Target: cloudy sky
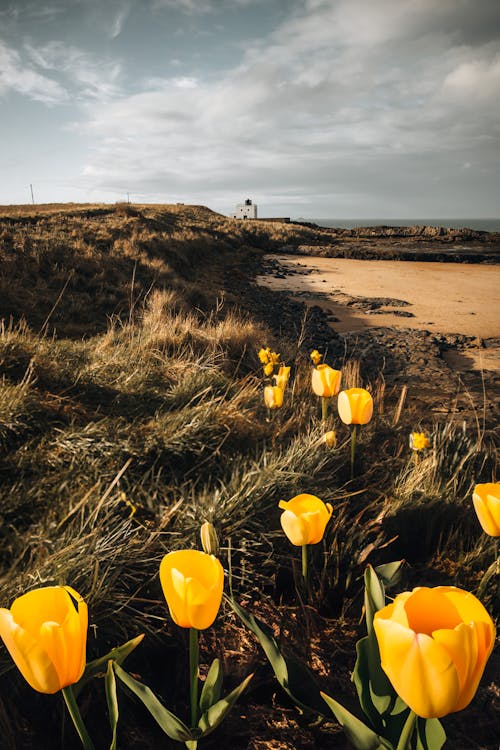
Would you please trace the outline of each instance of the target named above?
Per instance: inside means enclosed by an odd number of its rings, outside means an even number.
[[[67,201],[98,202],[132,201],[201,203],[228,214],[236,203],[249,196],[259,205],[259,214],[341,218],[360,217],[500,217],[500,1],[489,0],[0,0],[0,204],[31,202],[30,183],[37,202]]]

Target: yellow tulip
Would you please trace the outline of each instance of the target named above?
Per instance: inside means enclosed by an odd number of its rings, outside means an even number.
[[[316,349],[311,352],[310,357],[315,367],[319,364],[322,358],[322,356],[317,349]]]
[[[373,401],[372,397],[368,391],[362,388],[351,388],[340,393],[338,399],[338,410],[341,420],[346,424],[363,425],[369,422],[373,413]]]
[[[275,381],[276,386],[280,387],[284,393],[284,391],[289,380],[290,370],[290,366],[280,365],[279,370],[277,374],[273,376]]]
[[[332,513],[332,506],[313,495],[307,494],[300,494],[288,501],[280,501],[279,505],[284,511],[280,519],[282,528],[292,545],[300,546],[319,543],[323,537],[326,526]]]
[[[473,497],[473,504],[480,523],[485,533],[491,536],[496,537],[500,536],[500,483],[485,483],[483,484],[477,484],[474,490]]]
[[[262,348],[259,350],[258,355],[259,359],[262,364],[266,364],[269,362],[270,354],[270,350],[268,346],[266,349]]]
[[[264,373],[264,375],[269,376],[271,376],[273,372],[274,368],[274,366],[272,362],[269,362],[269,363],[265,365],[263,369]]]
[[[280,408],[283,403],[283,389],[278,386],[266,386],[264,389],[264,398],[267,409],[273,409]]]
[[[41,693],[52,694],[78,681],[83,673],[86,661],[86,641],[88,622],[88,609],[81,596],[69,586],[51,586],[32,590],[16,599],[10,609],[0,608],[0,635],[20,672],[33,689]]]
[[[425,433],[412,432],[410,435],[409,442],[410,448],[415,451],[420,451],[425,449],[430,446],[430,440],[426,437]]]
[[[318,364],[317,367],[312,370],[312,388],[315,394],[322,397],[327,398],[335,396],[340,391],[341,377],[341,371],[335,370],[328,365],[324,364]]]
[[[397,596],[394,602],[375,613],[374,627],[379,646],[382,666],[397,693],[417,715],[426,718],[438,718],[465,708],[474,697],[487,660],[493,648],[495,637],[495,627],[485,608],[472,594],[450,585],[433,588],[420,587]]]
[[[332,430],[333,431],[329,431],[324,434],[323,439],[328,448],[329,447],[333,448],[336,446],[337,442],[337,437],[336,432]]]
[[[223,590],[224,576],[222,565],[216,557],[197,550],[181,550],[166,554],[160,565],[160,580],[163,591],[171,616],[175,623],[181,627],[202,630],[210,627],[216,618],[221,602]]]

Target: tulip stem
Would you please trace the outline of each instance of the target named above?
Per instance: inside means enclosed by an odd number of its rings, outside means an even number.
[[[409,714],[403,727],[398,744],[396,750],[410,750],[410,741],[414,731],[416,719],[417,717],[414,711],[410,710]]]
[[[321,396],[322,416],[322,421],[325,425],[326,424],[328,415],[329,402],[330,398],[323,396],[322,398]]]
[[[198,721],[198,683],[199,661],[199,652],[198,631],[196,628],[190,627],[190,634],[189,650],[190,654],[190,695],[191,717],[191,727],[196,728]]]
[[[85,750],[95,750],[94,745],[87,731],[77,704],[73,690],[71,685],[62,688],[62,693],[67,707],[83,746]]]
[[[356,445],[357,429],[357,425],[354,424],[352,428],[351,437],[351,479],[353,478],[354,474],[355,453]]]
[[[302,573],[307,593],[308,579],[308,544],[303,544],[301,550],[302,548]]]

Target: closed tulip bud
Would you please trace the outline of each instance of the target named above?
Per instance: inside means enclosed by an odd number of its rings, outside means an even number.
[[[266,386],[264,389],[264,398],[266,406],[269,410],[280,408],[283,403],[283,389],[278,386]]]
[[[415,451],[420,451],[425,449],[430,446],[430,440],[426,437],[425,433],[411,432],[409,439],[409,444],[411,449]]]
[[[312,370],[312,376],[311,381],[313,392],[317,395],[325,398],[329,398],[337,395],[340,389],[341,379],[342,374],[340,370],[335,370],[328,365],[324,364],[318,364],[317,367]]]
[[[373,413],[373,401],[372,397],[368,391],[362,388],[351,388],[340,393],[338,399],[338,410],[341,420],[346,424],[363,425],[369,422]]]
[[[377,612],[374,618],[374,627],[379,647],[382,667],[397,693],[418,716],[425,718],[438,718],[465,708],[474,696],[495,641],[495,628],[492,620],[483,606],[472,594],[451,585],[433,588],[422,587],[398,595],[393,602]]]
[[[88,622],[88,613],[87,606],[80,595],[73,589],[67,586],[51,586],[32,590],[15,600],[10,609],[0,608],[0,635],[20,672],[33,689],[41,693],[52,694],[77,682],[83,674],[86,661],[86,642]]]
[[[484,532],[494,537],[500,537],[500,483],[485,483],[476,485],[473,494],[473,502],[476,513]]]
[[[316,349],[311,352],[310,357],[315,367],[321,362],[322,356],[317,349]]]
[[[160,580],[163,591],[171,616],[175,623],[181,627],[200,630],[208,628],[215,620],[221,603],[223,590],[224,576],[222,565],[216,557],[197,550],[181,550],[169,553],[163,559],[160,565]]]
[[[265,375],[267,376],[271,376],[273,372],[274,368],[274,366],[272,362],[270,362],[264,366],[263,370]]]
[[[258,355],[259,359],[262,364],[267,364],[269,361],[269,356],[270,352],[269,347],[265,349],[263,348],[259,349]]]
[[[323,439],[328,448],[333,448],[335,447],[337,443],[337,439],[336,432],[332,430],[325,433]]]
[[[281,388],[283,392],[284,392],[289,379],[290,371],[291,368],[284,365],[281,365],[277,374],[274,375],[275,385]]]
[[[218,556],[219,548],[218,537],[214,527],[210,522],[206,521],[202,525],[200,529],[200,535],[202,547],[205,553],[211,555]]]
[[[326,526],[332,514],[332,507],[329,503],[325,503],[317,497],[309,494],[301,494],[288,501],[280,501],[279,505],[284,511],[280,519],[282,528],[292,545],[300,546],[319,543],[323,537]]]

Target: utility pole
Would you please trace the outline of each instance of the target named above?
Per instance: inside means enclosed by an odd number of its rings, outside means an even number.
[[[33,206],[35,204],[33,190],[32,184],[30,184],[30,188],[31,194],[32,202]]]
[[[128,191],[127,194],[127,203],[130,204],[130,195]]]

